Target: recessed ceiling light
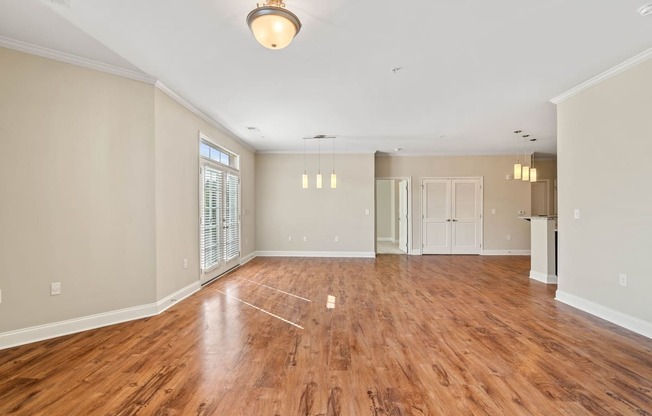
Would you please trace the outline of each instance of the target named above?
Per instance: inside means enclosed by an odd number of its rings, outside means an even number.
[[[641,16],[647,16],[652,14],[652,3],[650,4],[644,5],[639,8],[638,11]]]

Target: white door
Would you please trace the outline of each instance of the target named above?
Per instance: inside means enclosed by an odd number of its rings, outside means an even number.
[[[201,205],[202,203],[200,238],[201,285],[206,283],[239,264],[240,254],[239,191],[239,176],[208,164],[204,164],[201,169]]]
[[[434,179],[423,179],[422,188],[422,254],[480,254],[482,241],[482,205],[481,180],[477,178],[438,178]]]
[[[452,196],[451,201],[451,229],[452,238],[451,245],[451,254],[480,254],[481,248],[481,197],[480,193],[481,189],[480,180],[475,178],[471,179],[451,179]]]
[[[399,184],[399,206],[398,210],[399,228],[399,249],[407,254],[408,250],[408,180],[400,180],[398,186]]]
[[[450,254],[452,245],[451,238],[451,183],[450,179],[424,179],[422,185],[422,239],[423,243],[422,254]]]

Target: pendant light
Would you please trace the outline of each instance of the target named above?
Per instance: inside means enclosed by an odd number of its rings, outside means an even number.
[[[530,166],[526,165],[525,164],[522,168],[522,181],[530,181]],[[525,140],[526,138],[524,153],[524,159],[527,163],[527,150],[528,152],[527,145],[527,141],[530,136],[529,134],[526,134],[522,136]]]
[[[304,167],[304,172],[302,176],[302,188],[306,190],[309,186],[308,177],[306,170],[306,143],[304,139],[304,153],[303,157]]]
[[[298,17],[293,13],[285,8],[285,5],[282,0],[268,0],[264,3],[258,3],[256,8],[249,13],[246,19],[248,25],[257,41],[263,46],[269,49],[282,49],[288,46],[292,41],[301,28],[301,23]]]
[[[321,140],[318,139],[318,172],[316,178],[316,188],[318,189],[322,189],[322,178],[320,166],[320,146]]]
[[[518,138],[517,141],[517,149],[516,162],[514,165],[514,172],[513,176],[514,180],[520,180],[522,177],[522,166],[520,162],[519,153]],[[519,134],[523,131],[519,130],[514,131],[515,134]]]
[[[337,178],[334,167],[334,136],[332,139],[332,164],[331,183],[331,189],[336,189],[337,187]]]
[[[532,158],[532,166],[530,169],[529,176],[530,174],[530,182],[532,183],[537,182],[537,170],[534,166],[534,164],[535,158],[533,153]]]

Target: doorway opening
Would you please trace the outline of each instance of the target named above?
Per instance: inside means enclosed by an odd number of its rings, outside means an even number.
[[[199,174],[200,240],[200,266],[201,270],[200,283],[204,285],[240,264],[240,187],[239,156],[213,143],[205,136],[200,133],[200,170]]]
[[[409,254],[411,250],[411,222],[410,207],[411,183],[410,178],[376,178],[376,254]]]

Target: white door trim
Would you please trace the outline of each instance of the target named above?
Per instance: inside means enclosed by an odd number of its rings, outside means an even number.
[[[407,234],[408,250],[406,254],[413,254],[413,221],[412,198],[413,200],[412,191],[412,177],[375,177],[375,183],[379,180],[394,180],[398,181],[405,180],[407,181],[408,189],[407,202],[408,206],[407,211],[408,211],[408,215],[407,228],[408,226]],[[377,254],[377,247],[375,250]],[[375,232],[375,226],[374,228],[374,234]],[[374,203],[377,204],[377,201]],[[374,189],[375,192],[375,186]]]
[[[198,152],[199,168],[199,186],[198,234],[199,249],[198,256],[199,271],[198,282],[203,286],[213,281],[241,264],[242,244],[242,227],[241,214],[242,182],[239,168],[241,160],[240,156],[210,138],[201,132],[199,132],[198,139],[198,144],[200,147],[203,140],[238,157],[238,168],[219,163],[209,159],[203,158]],[[239,245],[238,249],[239,253],[238,257],[228,261],[222,259],[223,263],[205,271],[201,269],[201,237],[204,197],[204,193],[203,172],[205,167],[209,167],[213,169],[218,170],[223,173],[223,180],[222,184],[224,193],[226,188],[227,175],[230,174],[237,176],[238,180],[238,241]],[[222,204],[224,205],[226,196],[225,192],[222,196]]]

